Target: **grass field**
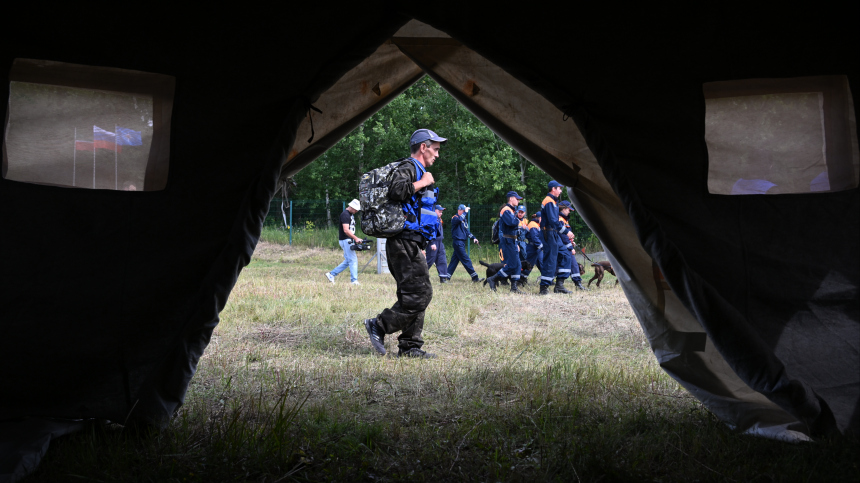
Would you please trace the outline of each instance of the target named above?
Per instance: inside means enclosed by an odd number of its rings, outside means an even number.
[[[621,289],[608,274],[602,289],[539,298],[534,284],[521,297],[470,283],[461,267],[450,284],[440,285],[433,276],[434,298],[425,316],[425,349],[440,355],[436,360],[403,360],[373,355],[362,322],[394,302],[394,283],[390,275],[360,274],[361,286],[351,286],[346,271],[332,285],[322,274],[342,261],[341,251],[260,243],[250,266],[243,271],[188,391],[186,402],[168,429],[141,439],[116,426],[96,427],[55,443],[32,481],[456,481],[858,481],[858,441],[844,438],[794,446],[737,434],[726,427],[658,367]],[[372,256],[367,252],[358,255],[360,267]],[[386,345],[396,353],[396,341],[389,335]]]

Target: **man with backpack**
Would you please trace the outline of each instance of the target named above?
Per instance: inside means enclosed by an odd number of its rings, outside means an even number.
[[[500,246],[505,264],[497,273],[486,279],[492,291],[496,291],[496,279],[510,277],[511,288],[510,292],[519,293],[518,286],[521,273],[521,262],[518,251],[517,236],[521,220],[515,214],[518,203],[522,198],[515,191],[511,191],[506,194],[507,203],[501,209],[498,223]]]
[[[397,302],[390,308],[385,309],[376,317],[364,321],[373,349],[383,356],[387,353],[384,344],[384,335],[402,332],[398,338],[398,357],[435,358],[434,354],[422,350],[423,343],[422,334],[425,311],[432,298],[432,289],[427,262],[422,252],[435,236],[437,216],[432,207],[436,200],[433,175],[427,171],[438,158],[441,144],[447,140],[428,129],[419,129],[412,134],[410,142],[411,156],[400,161],[387,178],[387,198],[392,202],[400,202],[402,212],[397,214],[405,219],[401,229],[386,239],[386,254],[388,267],[397,284]],[[393,218],[392,213],[376,217],[378,221]],[[361,228],[365,228],[365,219],[363,215]]]
[[[466,216],[468,209],[464,204],[459,205],[457,215],[452,216],[451,225],[454,253],[448,266],[447,271],[449,279],[453,274],[458,264],[462,263],[467,272],[475,283],[482,282],[474,268],[466,248],[467,240],[472,240],[475,244],[479,243],[477,238],[469,231]]]

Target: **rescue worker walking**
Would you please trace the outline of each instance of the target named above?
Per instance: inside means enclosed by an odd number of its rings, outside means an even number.
[[[555,276],[556,282],[554,293],[572,293],[564,287],[564,280],[570,272],[569,265],[570,252],[563,249],[566,242],[562,240],[562,236],[566,237],[570,230],[562,224],[558,209],[559,196],[563,186],[553,179],[548,183],[549,193],[542,202],[541,217],[541,228],[544,240],[543,257],[540,284],[540,295],[548,295],[548,288],[552,283]]]
[[[454,253],[447,268],[448,278],[450,279],[459,263],[462,263],[467,272],[475,283],[482,282],[474,268],[470,258],[466,249],[467,240],[472,240],[475,245],[479,243],[478,239],[469,231],[466,219],[466,213],[468,209],[464,204],[459,205],[457,214],[452,217],[451,222],[451,227]]]
[[[543,237],[541,233],[540,223],[541,217],[540,212],[536,212],[527,225],[527,238],[526,259],[532,267],[537,267],[540,272],[542,265],[542,251],[544,243]],[[531,269],[523,270],[521,280],[527,282]]]
[[[514,191],[510,191],[506,194],[507,204],[502,207],[498,224],[499,234],[499,243],[505,264],[497,273],[487,278],[487,282],[491,290],[496,291],[496,279],[510,277],[511,292],[521,293],[518,289],[519,280],[521,275],[521,263],[517,241],[517,235],[521,221],[515,214],[519,202],[522,198]]]
[[[575,236],[571,230],[569,233],[569,243],[565,245],[565,249],[571,252],[570,265],[569,264],[570,274],[569,276],[579,290],[588,290],[582,286],[578,263],[575,256],[575,250],[576,244],[574,240]],[[566,227],[570,230],[570,223],[569,219],[573,209],[569,201],[566,200],[559,203],[560,215],[564,221]]]
[[[517,244],[519,248],[519,256],[522,263],[526,258],[526,239],[528,231],[527,224],[528,226],[528,220],[525,216],[526,212],[526,207],[520,204],[517,208],[516,215],[519,222],[517,233]]]
[[[445,209],[439,205],[435,205],[435,212],[437,216],[436,232],[436,236],[432,241],[426,252],[428,271],[435,263],[440,280],[440,283],[448,283],[449,277],[447,270],[447,259],[445,251],[444,242],[442,214]]]
[[[422,335],[425,311],[432,298],[432,290],[427,263],[422,252],[435,235],[437,216],[430,201],[435,204],[434,176],[426,170],[432,166],[438,157],[441,144],[447,140],[427,129],[419,129],[412,134],[410,142],[411,157],[393,172],[387,198],[393,201],[399,201],[406,216],[403,231],[386,240],[386,256],[389,270],[396,282],[397,302],[390,308],[385,309],[375,318],[365,319],[364,323],[373,349],[383,356],[387,353],[384,344],[385,335],[401,331],[398,341],[398,357],[435,358],[434,354],[422,351],[423,342]]]

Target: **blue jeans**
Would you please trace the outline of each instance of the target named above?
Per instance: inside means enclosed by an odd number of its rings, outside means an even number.
[[[344,261],[330,272],[332,276],[336,276],[348,267],[349,267],[351,282],[357,281],[358,269],[358,263],[356,251],[350,249],[351,242],[350,238],[345,240],[340,240],[339,243],[344,252]]]

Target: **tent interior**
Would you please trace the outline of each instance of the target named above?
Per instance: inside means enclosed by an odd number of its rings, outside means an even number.
[[[33,28],[29,35],[6,31],[1,46],[6,95],[0,209],[0,371],[2,375],[0,473],[20,475],[36,465],[52,439],[92,419],[165,425],[179,406],[237,277],[252,255],[270,202],[279,186],[424,75],[428,75],[522,155],[568,187],[566,195],[603,244],[661,367],[725,422],[741,431],[794,442],[828,434],[857,434],[860,427],[860,196],[856,112],[857,60],[850,30],[792,15],[762,23],[757,13],[738,20],[723,13],[670,26],[668,20],[610,19],[596,13],[527,11],[511,26],[508,13],[487,11],[479,4],[432,12],[395,10],[383,4],[331,12],[323,5],[286,20],[257,17],[187,27],[167,18],[149,35],[135,36],[108,22],[93,32],[57,18]],[[810,243],[821,248],[826,257],[810,255]],[[113,35],[124,42],[98,42]],[[59,239],[39,233],[49,227]]]

